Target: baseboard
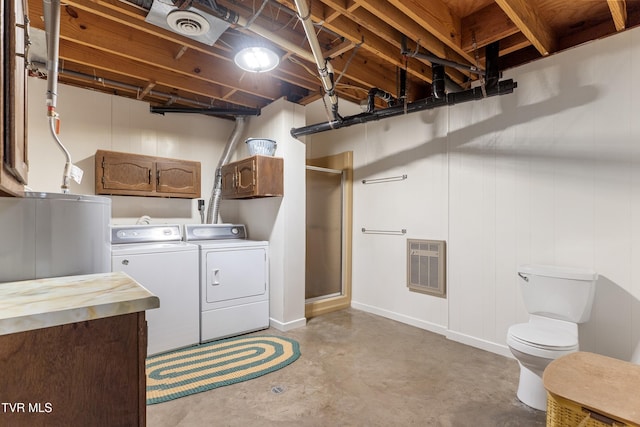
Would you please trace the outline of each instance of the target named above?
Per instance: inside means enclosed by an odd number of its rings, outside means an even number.
[[[374,314],[393,320],[397,321],[442,335],[446,335],[447,329],[441,325],[425,321],[376,307],[352,301],[351,306],[352,308]]]
[[[448,339],[483,350],[510,358],[514,358],[506,345],[502,345],[450,330],[443,326],[404,315],[365,304],[352,301],[351,306],[353,308],[394,320],[432,332],[445,336]]]
[[[448,330],[445,335],[447,339],[477,348],[513,359],[514,357],[507,346],[498,344],[454,331]]]
[[[276,329],[284,332],[298,328],[306,325],[306,318],[302,318],[292,321],[284,323],[274,319],[270,317],[270,326]]]

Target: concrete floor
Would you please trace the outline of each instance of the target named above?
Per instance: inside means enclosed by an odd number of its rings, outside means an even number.
[[[545,413],[531,409],[520,403],[515,396],[519,371],[515,360],[460,344],[433,333],[354,309],[348,309],[310,319],[306,326],[284,333],[271,329],[256,334],[286,335],[300,342],[301,357],[289,366],[255,379],[147,407],[147,425],[151,427],[226,426],[460,426],[488,427],[509,426],[545,426]]]

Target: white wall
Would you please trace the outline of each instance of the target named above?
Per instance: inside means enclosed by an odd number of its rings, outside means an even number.
[[[353,149],[357,172],[354,188],[354,228],[407,228],[407,238],[447,239],[448,255],[448,296],[446,300],[409,292],[405,286],[405,237],[354,234],[353,306],[443,333],[453,339],[509,356],[504,340],[509,326],[528,318],[520,297],[515,270],[520,263],[545,263],[590,268],[600,273],[591,320],[580,328],[582,349],[628,360],[640,336],[640,130],[637,71],[640,67],[640,29],[636,29],[507,71],[504,78],[513,78],[519,85],[513,94],[308,136],[308,158]],[[408,173],[407,181],[362,186],[362,178],[391,176]],[[321,102],[307,109],[309,122],[325,121]]]
[[[81,185],[71,182],[70,192],[80,194],[95,194],[94,182],[95,178],[94,167],[95,151],[101,149],[200,161],[202,168],[202,198],[208,201],[213,185],[214,172],[224,146],[233,128],[233,121],[193,114],[151,114],[147,103],[60,84],[57,108],[61,121],[60,139],[70,152],[73,163],[83,169],[84,175]],[[45,103],[46,81],[29,77],[28,107],[29,157],[29,186],[35,191],[60,192],[65,159],[49,132]],[[117,224],[134,223],[141,215],[148,215],[157,223],[173,222],[186,223],[200,221],[196,200],[122,196],[112,196],[112,221]]]
[[[214,181],[215,169],[234,125],[232,121],[194,114],[151,114],[147,103],[67,86],[59,85],[58,109],[62,121],[60,138],[71,154],[73,163],[82,168],[85,174],[81,185],[72,183],[70,192],[80,194],[94,194],[94,168],[95,150],[102,149],[199,161],[202,168],[202,197],[208,205]],[[274,326],[286,331],[306,324],[304,316],[305,202],[305,146],[290,136],[290,129],[304,124],[304,108],[279,99],[263,111],[260,117],[250,117],[248,128],[241,140],[250,135],[273,138],[279,143],[276,155],[285,159],[285,197],[238,201],[222,200],[220,213],[224,222],[246,223],[250,239],[270,241],[271,320]],[[30,78],[29,83],[29,186],[35,191],[60,192],[65,158],[49,134],[45,105],[46,81]],[[112,224],[132,224],[143,215],[150,215],[153,223],[200,223],[196,200],[122,196],[112,196]],[[244,143],[240,143],[234,158],[248,157],[248,152]]]
[[[275,155],[284,159],[284,197],[247,200],[227,201],[222,205],[221,214],[226,221],[249,224],[249,234],[253,240],[270,240],[270,309],[271,325],[281,330],[289,330],[306,324],[304,309],[305,286],[305,145],[290,136],[290,129],[304,125],[304,108],[281,99],[263,109],[258,120],[252,119],[249,124],[247,133],[249,137],[270,138],[277,140],[277,149]],[[237,150],[239,158],[248,156],[245,144]]]

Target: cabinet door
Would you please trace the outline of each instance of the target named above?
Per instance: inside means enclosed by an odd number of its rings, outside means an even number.
[[[153,178],[155,174],[155,168],[154,161],[149,158],[141,156],[129,155],[125,153],[110,152],[106,152],[102,154],[96,154],[96,161],[98,165],[98,172],[96,175],[96,194],[131,194],[132,191],[145,193],[154,191],[155,186],[155,181]]]
[[[223,166],[221,170],[221,180],[222,178],[221,187],[221,197],[232,197],[236,192],[236,168],[235,164],[228,164]]]
[[[2,90],[3,104],[0,110],[2,116],[0,120],[2,137],[0,141],[0,193],[16,194],[22,190],[23,184],[27,184],[27,173],[28,169],[26,143],[27,138],[26,131],[26,83],[27,71],[25,67],[26,23],[26,4],[25,0],[1,0],[2,17],[1,22],[1,35],[2,55],[0,61],[0,80],[2,84]]]
[[[237,173],[236,192],[237,196],[251,196],[254,192],[256,184],[256,165],[255,156],[236,163]]]
[[[160,193],[167,193],[166,196],[181,197],[191,197],[196,198],[200,197],[200,170],[199,163],[186,161],[156,161],[156,191]]]
[[[144,364],[146,353],[146,326],[143,312],[139,312],[0,336],[0,386],[4,401],[13,403],[24,402],[25,408],[14,412],[8,410],[1,412],[2,426],[144,426],[146,422],[145,392],[146,380]]]

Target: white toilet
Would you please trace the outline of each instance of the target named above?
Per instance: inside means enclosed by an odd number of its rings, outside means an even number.
[[[523,265],[518,268],[519,281],[525,306],[530,314],[529,322],[512,325],[507,332],[507,344],[520,365],[520,376],[517,396],[520,401],[533,408],[546,411],[547,398],[542,379],[542,374],[547,365],[553,360],[579,350],[578,331],[578,324],[589,320],[598,274],[592,271],[573,268],[543,265]]]

